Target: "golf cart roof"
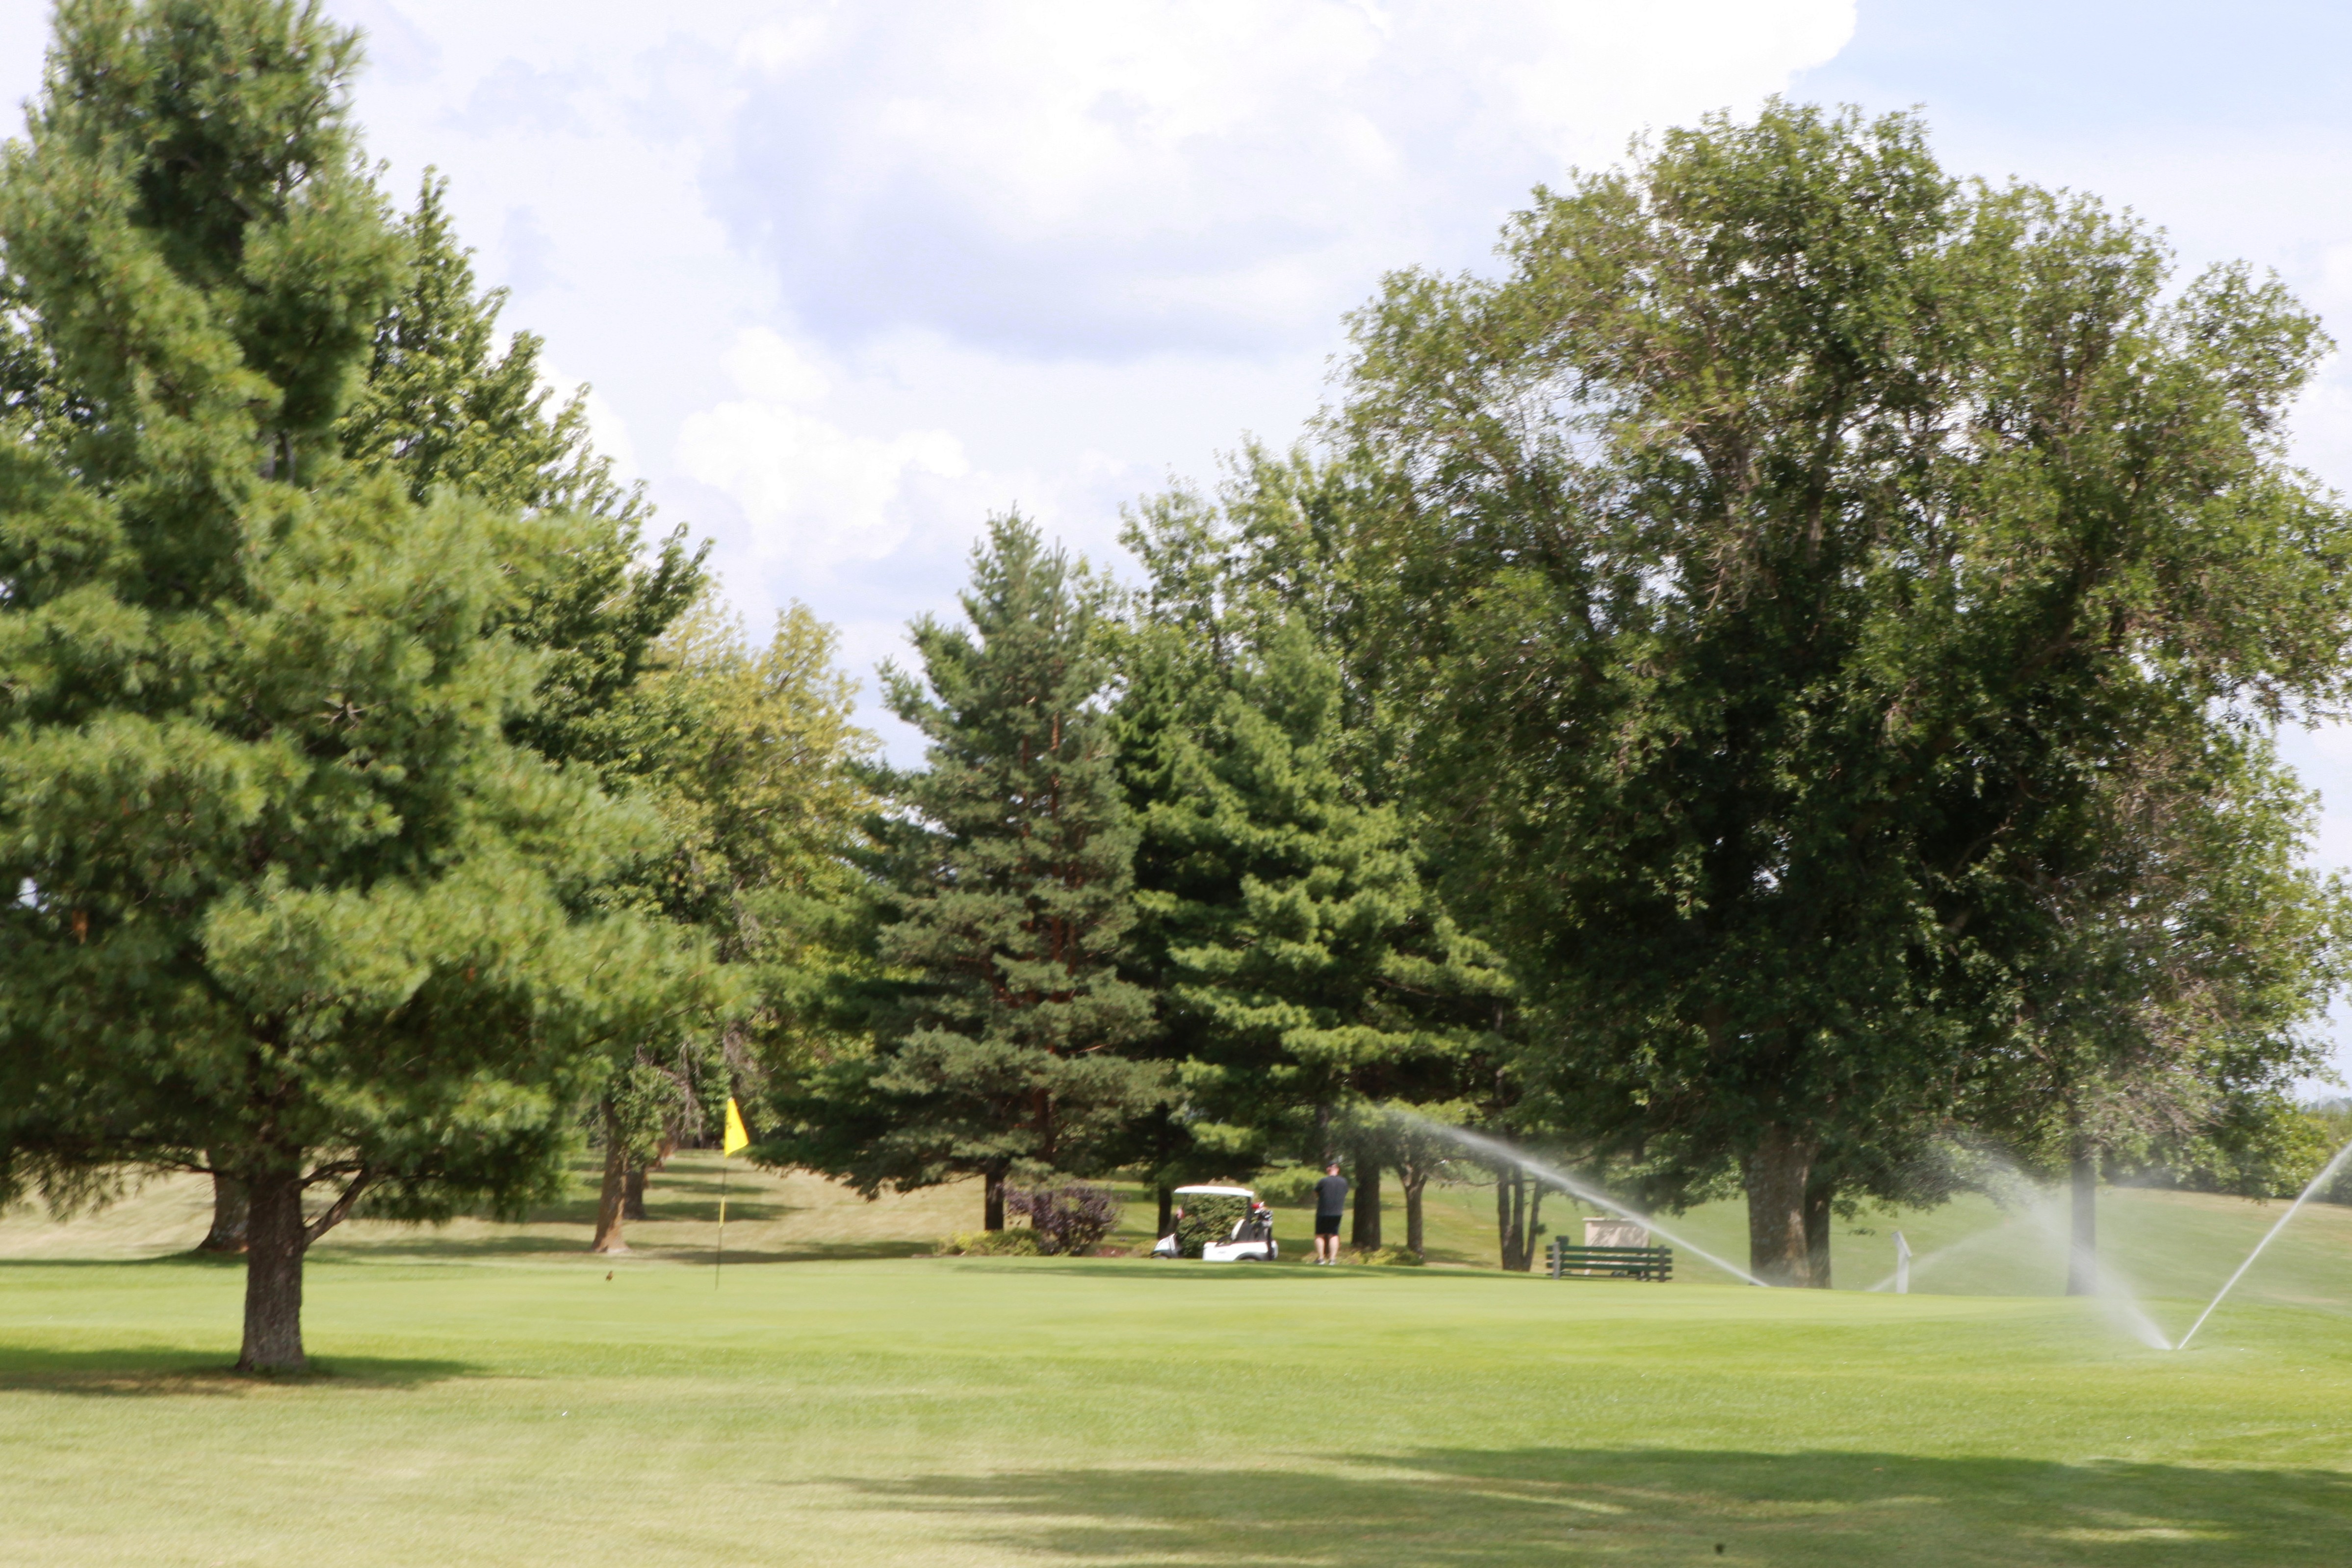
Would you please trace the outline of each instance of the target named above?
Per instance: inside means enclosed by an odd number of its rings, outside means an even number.
[[[1173,1189],[1175,1196],[1195,1195],[1255,1197],[1255,1190],[1243,1186],[1225,1185],[1199,1185],[1180,1186]]]

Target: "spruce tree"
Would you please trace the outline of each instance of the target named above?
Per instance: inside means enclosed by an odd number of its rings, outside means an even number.
[[[1170,499],[1138,519],[1127,540],[1153,574],[1124,657],[1127,683],[1118,715],[1124,774],[1139,821],[1137,977],[1162,995],[1160,1051],[1179,1065],[1165,1120],[1144,1125],[1145,1157],[1167,1184],[1293,1157],[1317,1166],[1348,1146],[1359,1200],[1355,1244],[1378,1248],[1381,1170],[1414,1145],[1395,1136],[1391,1106],[1457,1101],[1487,1053],[1496,1008],[1507,1003],[1508,982],[1486,950],[1457,929],[1426,883],[1409,822],[1395,805],[1370,800],[1358,771],[1374,749],[1350,730],[1342,663],[1295,604],[1316,598],[1297,570],[1280,574],[1297,592],[1276,597],[1268,541]],[[1407,1158],[1409,1198],[1416,1204],[1427,1161]]]
[[[928,738],[927,768],[890,779],[898,810],[887,830],[894,911],[878,936],[878,956],[907,982],[879,1019],[873,1050],[835,1056],[778,1098],[785,1129],[762,1153],[846,1177],[869,1195],[887,1186],[903,1190],[974,1173],[985,1177],[984,1225],[1002,1229],[1006,1178],[1093,1171],[1112,1157],[1127,1122],[1150,1102],[1157,1069],[1125,1053],[1151,1026],[1150,997],[1117,971],[1133,918],[1130,887],[1135,834],[1119,791],[1103,702],[1113,673],[1103,650],[1108,585],[1015,517],[992,522],[961,601],[968,626],[923,618],[910,629],[922,675],[885,669],[889,706]]]
[[[508,633],[520,584],[556,575],[546,532],[451,489],[421,505],[394,476],[344,459],[336,430],[363,377],[376,323],[401,285],[404,246],[383,220],[344,110],[357,41],[289,0],[66,0],[31,132],[0,164],[0,234],[13,286],[72,398],[69,417],[14,417],[0,462],[0,878],[22,893],[0,913],[0,1183],[85,1193],[126,1166],[224,1172],[250,1196],[243,1368],[300,1370],[302,1257],[358,1205],[422,1218],[475,1201],[513,1207],[559,1182],[573,1111],[617,1041],[687,1028],[702,999],[693,967],[656,927],[590,912],[587,894],[648,840],[650,826],[507,735],[530,709],[546,662]]]

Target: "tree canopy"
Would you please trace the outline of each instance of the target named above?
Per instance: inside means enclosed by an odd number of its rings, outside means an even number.
[[[2158,238],[2085,198],[1961,184],[1937,165],[1916,118],[1862,119],[1776,102],[1748,123],[1717,117],[1536,201],[1506,232],[1499,278],[1398,275],[1359,317],[1340,433],[1411,487],[1391,522],[1408,579],[1401,617],[1427,670],[1423,779],[1459,875],[1480,889],[1496,935],[1549,1015],[1539,1051],[1585,1134],[1704,1177],[1733,1162],[1746,1174],[1756,1270],[1805,1283],[1831,1196],[1842,1183],[1897,1195],[1923,1136],[1943,1123],[1962,1077],[2015,1024],[2003,941],[2025,928],[1982,918],[2032,873],[2043,826],[2159,727],[2255,722],[2335,696],[2345,660],[2344,514],[2284,459],[2280,420],[2325,340],[2281,288],[2224,267],[2174,291]]]
[[[456,489],[420,503],[398,477],[342,456],[337,426],[361,386],[377,320],[403,283],[404,245],[383,221],[344,110],[354,37],[282,0],[68,0],[29,133],[0,163],[0,233],[14,286],[72,400],[71,418],[18,405],[19,438],[0,444],[0,873],[23,892],[0,915],[0,1105],[5,1178],[64,1184],[129,1163],[231,1172],[251,1195],[244,1367],[299,1369],[301,1254],[359,1203],[420,1218],[480,1200],[509,1207],[551,1188],[578,1099],[617,1040],[681,1029],[705,1003],[693,951],[642,920],[593,912],[585,894],[653,826],[509,734],[532,709],[547,663],[508,629],[549,531]]]

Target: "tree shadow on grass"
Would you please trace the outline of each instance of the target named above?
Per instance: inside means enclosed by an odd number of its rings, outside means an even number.
[[[1334,1456],[1328,1470],[1209,1465],[1154,1469],[1090,1469],[838,1483],[882,1508],[969,1520],[976,1541],[1006,1552],[1144,1568],[1496,1568],[1517,1563],[1743,1563],[1800,1568],[1831,1564],[2011,1568],[2020,1564],[2179,1564],[2184,1568],[2340,1562],[2352,1558],[2352,1478],[2339,1472],[1923,1457],[1881,1453],[1526,1449],[1423,1451],[1400,1457]]]
[[[421,1228],[416,1232],[389,1236],[373,1235],[331,1236],[313,1247],[308,1257],[312,1265],[404,1259],[438,1260],[491,1259],[536,1256],[588,1256],[586,1238],[566,1235],[509,1234],[489,1236],[446,1236]]]
[[[325,1241],[310,1254],[313,1262],[336,1264],[408,1260],[430,1261],[531,1257],[610,1266],[612,1256],[589,1252],[585,1237],[519,1235],[479,1237],[445,1236],[427,1231],[396,1238],[354,1238],[342,1242]],[[775,1249],[726,1247],[725,1266],[823,1261],[853,1261],[899,1259],[928,1255],[933,1244],[919,1240],[886,1239],[871,1241],[803,1241]],[[626,1258],[668,1263],[710,1263],[714,1249],[709,1241],[687,1244],[639,1239],[632,1242]]]
[[[629,1223],[684,1223],[716,1224],[720,1207],[714,1184],[708,1198],[691,1197],[673,1192],[662,1194],[657,1200],[649,1196],[646,1220]],[[728,1196],[726,1215],[730,1223],[764,1222],[781,1220],[807,1211],[805,1207],[758,1198],[745,1198],[740,1191]]]
[[[713,1183],[667,1183],[647,1194],[646,1218],[628,1220],[628,1224],[671,1222],[714,1222],[719,1213],[719,1184]],[[807,1206],[792,1204],[760,1195],[755,1188],[749,1197],[739,1184],[727,1196],[729,1220],[741,1222],[779,1220],[807,1211]],[[583,1197],[568,1198],[530,1207],[524,1216],[521,1224],[593,1227],[597,1220],[598,1200],[593,1194]]]
[[[806,1241],[770,1249],[737,1249],[730,1244],[724,1253],[724,1267],[761,1264],[899,1260],[930,1255],[934,1243],[905,1239],[880,1239],[870,1241]],[[646,1255],[674,1262],[709,1262],[714,1253],[709,1245],[692,1248],[664,1245],[648,1246],[642,1249]]]
[[[150,1270],[173,1266],[194,1267],[242,1275],[246,1266],[245,1255],[200,1252],[188,1248],[167,1251],[117,1257],[24,1255],[0,1258],[0,1277],[12,1270],[36,1271],[59,1270]]]
[[[1163,1260],[1132,1253],[1124,1257],[1045,1258],[1015,1257],[942,1259],[959,1268],[1016,1270],[1032,1274],[1060,1274],[1100,1278],[1114,1274],[1123,1279],[1141,1276],[1169,1281],[1171,1288],[1249,1288],[1249,1282],[1315,1281],[1314,1288],[1338,1288],[1340,1281],[1391,1282],[1455,1277],[1454,1270],[1412,1267],[1354,1266],[1328,1274],[1310,1274],[1304,1261],[1208,1263],[1194,1260]],[[1479,1274],[1482,1279],[1514,1278],[1486,1270]]]
[[[340,1389],[407,1389],[479,1374],[479,1369],[457,1361],[332,1355],[313,1358],[310,1372],[294,1376],[257,1377],[235,1372],[220,1353],[157,1347],[75,1351],[0,1346],[0,1393],[38,1393],[96,1396],[244,1396],[278,1388],[310,1386]]]

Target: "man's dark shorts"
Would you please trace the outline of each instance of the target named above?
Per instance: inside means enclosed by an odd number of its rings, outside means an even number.
[[[1315,1234],[1319,1237],[1336,1237],[1339,1235],[1343,1216],[1339,1214],[1318,1214],[1316,1218]]]

